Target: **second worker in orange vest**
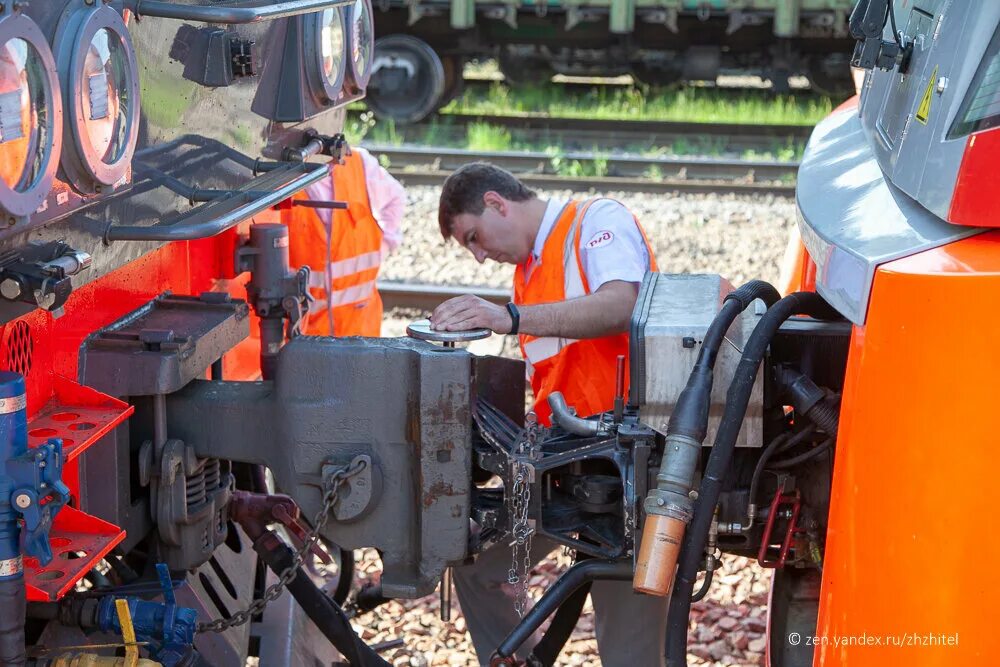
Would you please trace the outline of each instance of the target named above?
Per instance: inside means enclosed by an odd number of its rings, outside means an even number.
[[[399,245],[401,238],[401,222],[406,201],[405,189],[363,148],[351,148],[339,164],[331,162],[331,175],[295,196],[295,200],[342,201],[348,204],[347,210],[294,206],[283,219],[289,227],[289,252],[291,265],[296,268],[307,264],[311,269],[310,289],[313,299],[303,329],[311,335],[360,336],[379,337],[383,312],[381,299],[375,285],[382,259]]]

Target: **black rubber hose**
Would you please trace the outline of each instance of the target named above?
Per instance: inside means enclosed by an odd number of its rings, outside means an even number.
[[[533,648],[528,663],[536,667],[550,667],[555,664],[556,660],[570,637],[579,620],[592,585],[588,582],[576,589],[564,603],[560,605],[544,635]]]
[[[780,470],[794,467],[810,460],[828,450],[833,442],[833,438],[830,438],[819,445],[801,454],[789,458],[774,462],[768,465],[768,469]]]
[[[668,667],[681,667],[685,665],[688,623],[693,587],[724,479],[729,469],[737,438],[744,419],[761,362],[772,339],[784,321],[795,314],[804,314],[819,319],[835,319],[840,317],[817,293],[799,292],[788,296],[775,303],[763,316],[748,340],[728,391],[725,409],[701,484],[693,518],[685,534],[669,608],[665,647]]]
[[[835,438],[839,427],[839,398],[834,397],[821,401],[811,408],[806,414],[807,417],[821,428],[828,435]]]
[[[714,570],[706,570],[706,572],[701,586],[697,592],[691,597],[691,602],[696,602],[702,600],[710,590],[714,575]]]
[[[790,437],[786,434],[782,434],[778,436],[765,448],[757,462],[750,485],[750,491],[748,497],[750,503],[754,503],[759,482],[762,473],[766,466],[767,461],[777,452],[791,447],[799,443],[815,431],[815,425],[810,424]]]
[[[496,650],[496,655],[505,658],[512,656],[515,652],[541,625],[555,611],[580,587],[589,582],[600,580],[614,580],[631,581],[633,574],[633,564],[631,559],[618,561],[589,559],[577,563],[567,570],[543,595],[512,631],[508,635]]]
[[[752,280],[726,296],[722,307],[706,331],[695,365],[671,415],[668,425],[667,435],[683,435],[702,442],[706,435],[709,415],[714,365],[726,333],[739,314],[755,300],[760,298],[769,307],[779,300],[780,296],[776,289],[768,283],[760,280]]]
[[[294,578],[287,584],[287,589],[306,614],[336,649],[342,653],[351,665],[358,667],[391,667],[389,663],[382,658],[355,633],[343,609],[313,583],[303,569],[299,567]],[[279,574],[293,563],[293,552],[288,546],[278,540],[259,540],[254,548],[272,571]]]
[[[0,667],[19,667],[26,664],[25,630],[26,608],[26,588],[24,576],[18,576],[13,578],[0,580],[0,639]]]

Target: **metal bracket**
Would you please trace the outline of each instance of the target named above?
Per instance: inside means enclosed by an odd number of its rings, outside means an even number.
[[[61,439],[52,439],[44,444],[29,450],[23,454],[6,462],[7,474],[16,484],[10,496],[10,506],[24,519],[24,527],[21,533],[22,552],[37,558],[42,565],[46,565],[53,559],[49,539],[49,533],[55,516],[68,501],[70,496],[69,488],[63,483],[61,475],[63,460]]]
[[[341,489],[339,502],[332,512],[337,521],[350,521],[363,517],[367,510],[374,505],[373,500],[377,500],[381,492],[381,474],[369,455],[360,455],[353,458],[349,467],[353,468],[359,463],[365,463],[364,468],[358,473],[346,479]],[[331,461],[323,464],[321,471],[323,480],[343,469],[342,464]]]

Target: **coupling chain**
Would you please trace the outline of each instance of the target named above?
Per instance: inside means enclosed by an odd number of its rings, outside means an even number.
[[[535,457],[538,426],[536,415],[532,412],[526,416],[526,426],[522,437],[515,449],[511,461],[513,482],[510,497],[510,508],[512,561],[508,573],[508,584],[515,587],[514,608],[519,617],[523,618],[527,607],[528,589],[528,577],[531,567],[531,548],[534,529],[531,525],[528,517],[531,493],[529,461],[533,461]]]
[[[363,471],[367,465],[366,461],[360,460],[351,465],[342,467],[324,479],[324,494],[322,506],[313,519],[311,529],[307,532],[300,548],[295,551],[292,563],[279,574],[276,582],[267,587],[261,597],[253,601],[244,609],[236,612],[228,617],[198,624],[197,633],[211,632],[219,633],[244,624],[263,611],[266,606],[280,596],[284,589],[296,576],[307,555],[318,541],[320,537],[320,532],[329,520],[329,516],[339,500],[339,492],[348,479]]]

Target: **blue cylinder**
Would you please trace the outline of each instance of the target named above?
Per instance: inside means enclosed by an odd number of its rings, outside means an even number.
[[[6,371],[0,371],[0,580],[24,576],[21,561],[17,515],[11,504],[11,495],[14,489],[15,480],[8,473],[8,462],[26,452],[28,448],[25,383],[22,374]]]

